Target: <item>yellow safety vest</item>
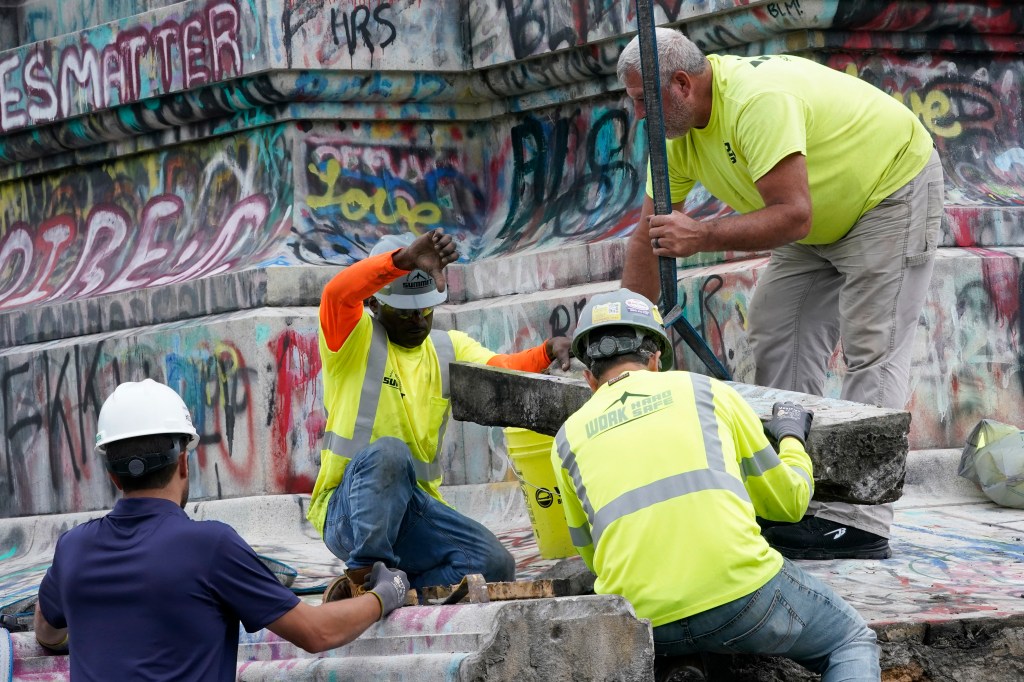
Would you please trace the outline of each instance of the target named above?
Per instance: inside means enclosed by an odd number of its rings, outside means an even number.
[[[762,538],[754,515],[793,522],[801,518],[813,492],[812,463],[798,440],[784,438],[781,455],[769,444],[758,416],[734,389],[709,377],[683,372],[657,373],[639,371],[627,373],[601,386],[587,403],[567,420],[556,436],[552,458],[573,543],[597,577],[596,592],[622,595],[632,603],[638,616],[659,626],[721,605],[759,589],[779,571],[783,558]]]
[[[320,331],[320,351],[323,362],[324,402],[328,416],[321,452],[321,465],[306,518],[322,533],[330,497],[341,482],[347,465],[357,453],[381,437],[395,437],[409,445],[418,483],[425,492],[443,502],[439,489],[442,479],[442,469],[437,457],[442,446],[449,415],[449,364],[455,360],[484,363],[495,355],[462,332],[434,330],[423,344],[411,350],[389,343],[384,327],[365,313],[337,353],[329,349]]]

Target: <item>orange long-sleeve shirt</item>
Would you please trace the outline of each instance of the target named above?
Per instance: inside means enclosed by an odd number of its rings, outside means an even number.
[[[320,350],[323,357],[324,403],[328,413],[327,432],[344,440],[355,436],[357,429],[370,429],[371,433],[362,432],[368,443],[372,434],[399,438],[409,446],[414,464],[423,470],[417,470],[418,485],[428,494],[443,502],[439,487],[442,481],[439,466],[435,466],[438,443],[447,415],[447,401],[440,393],[440,373],[431,339],[412,350],[389,343],[386,371],[392,372],[383,386],[372,426],[358,423],[364,369],[371,339],[371,319],[363,304],[364,300],[407,271],[395,267],[391,252],[367,258],[339,273],[325,286],[319,313],[321,332]],[[447,331],[457,359],[524,371],[541,371],[551,363],[545,343],[519,353],[496,355],[461,331]],[[321,451],[321,464],[307,516],[313,525],[322,532],[330,497],[341,482],[350,459],[326,448]]]
[[[393,251],[366,258],[348,267],[337,274],[324,288],[320,306],[319,317],[325,340],[332,351],[339,350],[365,312],[363,302],[390,282],[410,272],[394,266]],[[523,371],[540,372],[549,366],[553,359],[547,352],[547,341],[532,348],[512,354],[495,354],[486,364],[490,366]]]

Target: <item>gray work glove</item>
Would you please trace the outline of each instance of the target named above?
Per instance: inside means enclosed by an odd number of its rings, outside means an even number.
[[[779,443],[785,437],[794,437],[799,440],[805,445],[812,424],[813,416],[812,412],[793,402],[777,402],[773,405],[772,418],[764,427],[766,432]]]
[[[387,616],[390,612],[404,604],[407,592],[410,586],[406,573],[399,569],[388,569],[384,563],[379,561],[374,563],[371,571],[367,576],[363,585],[364,589],[378,598],[382,608],[381,619]]]

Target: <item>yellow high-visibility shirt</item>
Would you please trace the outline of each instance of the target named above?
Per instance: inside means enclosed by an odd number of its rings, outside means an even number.
[[[926,165],[934,144],[926,128],[912,111],[892,97],[863,80],[806,59],[785,55],[750,57],[708,55],[713,69],[712,112],[707,126],[666,142],[672,204],[683,201],[696,181],[738,213],[748,213],[765,207],[755,183],[785,157],[796,152],[805,155],[813,214],[810,233],[799,243],[830,244],[842,238],[865,213],[916,176]],[[654,197],[649,165],[647,195]]]
[[[595,592],[621,595],[631,602],[639,618],[648,618],[655,627],[711,609],[755,591],[781,570],[782,558],[762,537],[754,515],[773,520],[799,521],[813,493],[812,463],[798,440],[785,437],[779,454],[771,446],[754,411],[731,386],[705,376],[681,372],[631,371],[601,386],[581,409],[570,417],[556,436],[552,457],[571,537],[585,562],[596,574]]]
[[[428,494],[444,502],[438,488],[443,480],[434,460],[443,427],[446,423],[449,400],[442,397],[441,371],[433,340],[429,338],[419,346],[409,349],[387,342],[387,355],[377,411],[368,442],[384,437],[397,437],[410,447],[414,461],[436,466],[426,468],[437,473],[426,480],[418,475],[418,484]],[[320,352],[323,364],[324,402],[328,409],[326,431],[350,439],[354,436],[371,345],[373,318],[365,312],[337,352],[331,351],[320,331]],[[351,457],[338,455],[325,447],[321,452],[321,466],[313,491],[307,517],[322,535],[329,498],[340,484]],[[463,332],[452,330],[447,332],[453,346],[455,360],[483,364],[496,355]]]

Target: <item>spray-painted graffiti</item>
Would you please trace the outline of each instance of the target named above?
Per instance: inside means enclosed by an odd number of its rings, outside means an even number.
[[[1024,203],[1024,92],[1019,75],[1024,72],[1024,61],[999,58],[972,59],[960,56],[955,63],[943,58],[905,60],[892,56],[853,59],[849,54],[829,58],[828,65],[864,79],[889,92],[916,113],[934,137],[946,172],[946,202],[959,206],[1020,208]],[[957,246],[1015,244],[1019,242],[1019,220],[1011,221],[1004,234],[993,235],[990,225],[986,234],[974,230],[991,221],[973,221],[961,210],[954,220],[948,221],[944,243]]]
[[[319,440],[326,428],[326,414],[320,408],[297,413],[292,412],[296,406],[306,407],[320,404],[321,361],[317,336],[310,334],[303,335],[288,329],[270,342],[268,348],[273,357],[276,370],[276,395],[268,407],[267,417],[272,434],[271,439],[272,449],[280,455],[272,459],[271,477],[285,490],[312,490],[314,480],[310,478],[309,468],[300,462],[297,467],[293,460],[293,453],[310,453],[308,464],[319,465]]]
[[[458,3],[423,2],[419,0],[399,3],[392,0],[286,0],[281,11],[280,34],[287,64],[294,67],[343,65],[350,68],[359,66],[413,68],[420,64],[425,67],[462,66],[464,60],[458,49],[461,39]]]
[[[541,58],[521,61],[501,68],[482,70],[480,74],[488,90],[496,96],[501,97],[539,90],[550,89],[550,98],[553,104],[561,101],[562,93],[556,86],[589,81],[614,73],[621,46],[613,41],[579,50],[564,51]]]
[[[397,31],[394,23],[386,17],[392,12],[392,4],[384,2],[371,9],[367,6],[357,5],[348,10],[332,7],[330,11],[331,36],[335,45],[341,46],[343,39],[349,55],[353,55],[358,47],[364,47],[372,53],[376,47],[383,50],[395,41]]]
[[[642,186],[644,149],[630,134],[635,130],[625,109],[595,109],[585,112],[576,110],[544,120],[530,115],[511,129],[508,147],[511,158],[511,182],[508,213],[496,237],[504,250],[535,244],[543,239],[563,241],[594,241],[622,234],[632,228]]]
[[[241,16],[237,0],[212,0],[202,8],[184,16],[170,18],[152,26],[139,25],[127,26],[113,34],[107,29],[86,30],[72,39],[37,43],[28,47],[0,54],[0,133],[139,100],[145,95],[193,88],[241,75],[244,69],[240,42]]]
[[[912,372],[912,435],[922,447],[945,447],[964,443],[967,433],[980,419],[987,418],[1024,426],[1024,412],[1017,397],[1024,391],[1024,354],[1020,313],[1021,261],[1016,255],[997,250],[971,249],[955,252],[956,262],[947,257],[938,259],[932,285],[933,291],[923,310]]]
[[[212,319],[200,327],[186,321],[159,327],[144,335],[106,336],[103,340],[67,346],[52,344],[37,353],[9,353],[0,359],[0,517],[38,513],[100,509],[111,505],[116,493],[93,449],[97,417],[104,400],[120,382],[152,377],[174,387],[188,405],[201,440],[194,455],[191,487],[193,499],[212,499],[269,492],[310,492],[318,460],[318,444],[325,423],[320,388],[315,318],[283,318],[243,312]]]
[[[0,189],[0,309],[86,297],[190,280],[261,262],[289,229],[290,211],[289,177],[291,164],[281,127],[236,138],[225,138],[215,146],[183,146],[151,156],[82,169],[37,181],[7,183]]]
[[[294,56],[293,44],[299,34],[319,34],[318,48],[315,56],[323,64],[333,63],[341,54],[347,54],[351,58],[359,50],[367,50],[372,61],[373,52],[385,49],[395,42],[397,35],[395,9],[392,3],[383,1],[374,3],[363,0],[342,0],[335,3],[325,3],[287,2],[283,19],[289,64]]]
[[[364,256],[380,236],[387,233],[409,231],[417,233],[438,227],[463,238],[480,232],[486,206],[478,175],[465,173],[466,153],[456,146],[466,136],[461,127],[434,130],[435,148],[424,147],[399,137],[404,144],[367,144],[334,136],[309,135],[306,140],[305,206],[299,208],[299,221],[303,229],[291,243],[295,256],[306,262],[350,262]],[[353,132],[372,127],[354,124]]]
[[[636,128],[624,108],[597,104],[589,109],[556,110],[546,117],[524,116],[514,121],[503,144],[489,145],[495,134],[479,125],[429,128],[432,146],[423,144],[414,129],[383,124],[354,124],[344,135],[317,130],[306,136],[304,187],[297,192],[305,201],[298,206],[296,233],[290,244],[295,257],[310,263],[348,263],[363,256],[382,234],[442,227],[456,237],[462,255],[472,259],[570,242],[583,243],[626,234],[634,225],[642,189],[644,146],[635,142]],[[486,171],[477,174],[465,170],[481,153]]]
[[[486,8],[487,2],[476,0],[472,9],[474,54],[486,59],[494,54],[494,45],[500,41],[495,34],[499,31],[507,31],[513,52],[506,59],[523,59],[538,54],[578,45],[627,32],[635,25],[635,3],[631,0],[605,0],[598,2],[583,0],[555,3],[538,0],[497,0],[496,4],[504,14],[503,21],[495,21]],[[656,22],[661,23],[678,19],[685,0],[654,0],[653,6]],[[737,3],[714,3],[727,4],[731,7]]]
[[[867,32],[876,31],[952,32],[1015,35],[1024,31],[1024,9],[1017,3],[924,3],[909,5],[903,2],[878,2],[874,0],[854,0],[836,4],[834,27]]]

